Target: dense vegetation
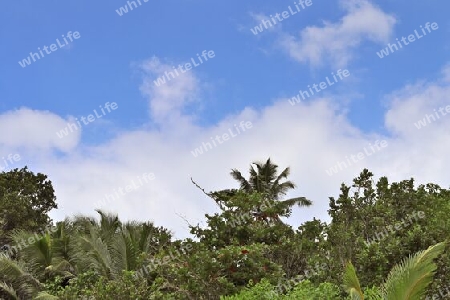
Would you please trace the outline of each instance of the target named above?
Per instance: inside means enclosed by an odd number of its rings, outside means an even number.
[[[269,160],[251,164],[248,180],[238,170],[232,169],[231,175],[239,184],[239,188],[207,192],[194,181],[192,186],[210,197],[217,204],[219,212],[206,216],[207,227],[191,226],[192,239],[174,240],[171,232],[150,222],[122,222],[118,216],[98,211],[98,218],[77,215],[55,223],[47,216],[48,211],[57,206],[51,181],[44,174],[35,174],[26,168],[0,173],[0,274],[0,299],[221,299],[226,300],[249,299],[386,299],[449,299],[450,278],[449,274],[450,260],[448,243],[450,204],[450,191],[433,184],[414,186],[413,179],[390,183],[385,176],[374,182],[372,173],[365,169],[350,185],[342,184],[338,198],[331,197],[329,204],[330,224],[314,218],[295,229],[285,223],[294,209],[310,206],[313,202],[303,197],[283,199],[287,191],[296,187],[289,179],[289,167],[278,173],[278,166]]]

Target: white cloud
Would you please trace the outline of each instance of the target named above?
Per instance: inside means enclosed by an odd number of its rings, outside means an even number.
[[[439,178],[447,184],[450,179],[447,168],[450,164],[450,158],[447,153],[450,148],[450,114],[443,110],[443,114],[438,109],[450,106],[448,96],[450,92],[450,81],[441,80],[436,82],[421,82],[406,87],[387,96],[389,104],[385,119],[385,126],[395,137],[396,144],[392,152],[395,163],[413,177],[417,177],[429,181]],[[428,124],[420,129],[415,126],[421,120]],[[444,70],[444,80],[446,67]]]
[[[65,120],[57,115],[46,111],[33,110],[26,108],[20,108],[20,109],[8,112],[0,115],[0,146],[7,148],[23,148],[37,150],[49,150],[53,148],[66,152],[72,149],[78,144],[80,137],[80,132],[74,132],[61,139],[55,133],[64,128],[69,120]]]
[[[395,17],[384,12],[373,4],[366,0],[342,0],[341,5],[348,12],[339,22],[333,23],[325,21],[323,26],[313,26],[307,27],[300,32],[300,37],[287,34],[283,34],[280,39],[280,45],[292,58],[302,63],[309,63],[314,66],[320,66],[326,63],[330,63],[338,67],[345,67],[348,62],[353,59],[355,48],[360,45],[363,40],[367,40],[378,43],[387,43],[391,37],[396,20]]]
[[[201,92],[199,81],[194,72],[190,72],[189,88],[185,88],[186,81],[174,79],[171,88],[179,92],[166,94],[150,87],[151,80],[163,72],[162,64],[157,63],[151,67],[155,72],[145,78],[141,87],[143,94],[147,95],[152,115],[155,111],[159,121],[168,120],[169,127],[122,132],[110,141],[94,147],[80,147],[64,156],[28,157],[34,164],[33,170],[48,174],[54,184],[60,209],[51,213],[56,220],[75,213],[94,214],[95,204],[105,196],[126,185],[134,178],[150,172],[155,173],[155,180],[101,207],[110,211],[117,212],[122,219],[152,220],[159,226],[164,226],[174,230],[179,238],[189,236],[185,222],[179,215],[183,216],[192,223],[203,222],[205,213],[214,213],[216,205],[190,182],[191,176],[208,191],[238,186],[229,175],[231,168],[238,168],[246,174],[250,163],[255,160],[265,160],[269,157],[282,168],[290,166],[292,171],[291,180],[298,184],[298,189],[288,196],[305,196],[314,201],[314,206],[300,210],[294,214],[291,222],[297,226],[303,221],[317,217],[327,220],[328,196],[338,197],[341,182],[349,183],[364,168],[368,168],[378,176],[387,176],[392,181],[415,177],[420,183],[431,182],[448,185],[450,176],[445,167],[450,165],[450,158],[447,154],[450,144],[450,117],[420,130],[415,129],[413,123],[424,114],[445,103],[450,87],[450,83],[419,83],[388,95],[389,107],[386,114],[386,127],[392,136],[363,132],[350,123],[345,113],[346,109],[331,98],[323,98],[307,103],[291,106],[286,99],[281,99],[259,111],[249,107],[237,114],[228,116],[214,125],[206,127],[198,127],[182,109],[190,100],[178,101],[192,97],[194,91]],[[15,133],[2,139],[17,147],[37,145],[62,149],[61,145],[50,141],[49,135],[54,134],[53,125],[38,129],[14,129]],[[355,154],[375,140],[388,140],[388,147],[382,151],[364,159],[331,177],[325,171],[350,154]],[[254,127],[196,158],[189,152],[217,134],[223,134],[240,121],[251,121]],[[0,116],[2,132],[22,123],[9,115],[23,115],[27,112],[38,119],[20,118],[30,124],[51,124],[62,125],[64,120],[47,112],[23,110],[20,114],[16,112]],[[183,121],[178,125],[170,116],[179,115]],[[161,100],[172,102],[170,109]]]
[[[450,90],[450,86],[447,84],[442,85],[438,83],[416,83],[418,84],[408,86],[388,96],[390,104],[389,109],[386,114],[385,125],[391,132],[396,134],[401,137],[408,137],[409,139],[420,140],[430,134],[443,134],[447,128],[437,124],[445,124],[446,117],[442,115],[442,120],[432,121],[432,123],[419,130],[414,124],[424,119],[426,114],[431,115],[435,115],[435,110],[438,111],[440,107],[444,107],[450,104],[448,97]]]
[[[168,122],[170,123],[175,121],[180,122],[182,117],[185,121],[187,117],[182,113],[184,108],[196,100],[198,96],[200,87],[198,80],[194,75],[193,71],[187,71],[184,73],[178,72],[179,76],[172,78],[165,83],[159,86],[155,85],[154,80],[160,76],[164,76],[164,72],[172,72],[176,74],[172,67],[177,65],[162,63],[158,57],[153,57],[142,64],[141,68],[145,72],[144,81],[140,88],[142,93],[150,99],[150,110],[153,120],[159,124],[163,125]]]

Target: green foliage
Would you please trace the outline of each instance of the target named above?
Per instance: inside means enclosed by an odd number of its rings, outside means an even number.
[[[221,297],[222,300],[269,300],[273,299],[278,300],[294,300],[298,299],[307,300],[316,300],[320,299],[335,300],[342,299],[340,296],[340,291],[338,287],[329,283],[323,283],[317,286],[313,285],[309,280],[302,281],[295,286],[294,289],[287,294],[282,294],[278,292],[276,287],[270,284],[268,280],[263,280],[254,286],[251,281],[247,288],[237,295],[225,297]]]
[[[427,250],[418,252],[411,257],[404,259],[401,264],[394,266],[382,287],[382,293],[386,299],[413,300],[421,300],[425,295],[426,289],[431,282],[436,269],[436,264],[432,261],[435,259],[440,255],[441,255],[445,248],[445,243],[440,243],[428,248]]]
[[[328,237],[321,247],[326,252],[333,258],[329,262],[329,278],[325,279],[338,284],[346,262],[351,261],[363,272],[359,272],[360,280],[363,286],[378,286],[383,282],[392,267],[410,255],[446,239],[448,234],[442,221],[445,215],[450,213],[449,191],[432,184],[420,185],[415,189],[413,179],[390,183],[386,177],[381,177],[377,182],[373,182],[373,174],[364,169],[361,174],[353,180],[352,186],[343,185],[338,199],[331,197],[329,214],[332,219],[326,231]],[[442,272],[447,269],[443,263],[439,265],[439,286],[450,285],[449,279]],[[449,262],[447,253],[441,262]]]
[[[393,299],[398,300],[419,300],[424,298],[428,286],[431,282],[436,269],[436,265],[434,261],[443,252],[447,243],[443,242],[430,247],[426,251],[421,251],[408,258],[404,259],[400,264],[394,266],[384,283],[381,287],[379,296],[373,294],[372,296],[381,299],[389,300]],[[344,275],[344,284],[352,300],[364,300],[364,296],[362,291],[354,268],[352,264],[348,262]]]
[[[279,266],[275,264],[265,257],[265,255],[269,248],[265,245],[259,244],[255,244],[248,247],[236,246],[229,246],[215,251],[211,251],[203,247],[202,244],[194,244],[193,249],[185,255],[178,256],[174,259],[168,260],[168,262],[156,265],[151,271],[146,278],[158,282],[159,289],[171,292],[177,294],[182,294],[197,299],[213,299],[219,295],[226,295],[235,293],[245,286],[250,279],[258,283],[263,277],[275,283],[277,279],[281,274],[281,270]]]
[[[56,199],[51,181],[47,179],[46,175],[39,173],[35,174],[26,167],[19,169],[15,169],[8,172],[0,172],[0,246],[10,242],[8,235],[15,230],[23,230],[32,232],[43,231],[47,226],[51,225],[51,221],[47,213],[52,209],[57,208]]]
[[[281,222],[270,223],[267,218],[259,217],[265,215],[270,216],[283,217],[287,217],[290,212],[282,207],[278,207],[276,200],[265,199],[263,195],[258,193],[247,194],[243,192],[236,192],[236,194],[229,198],[227,202],[223,204],[223,210],[220,214],[216,214],[212,216],[206,215],[208,228],[200,228],[199,226],[191,227],[191,233],[195,234],[205,244],[212,248],[217,248],[224,247],[228,245],[246,245],[254,243],[265,243],[271,245],[281,243],[283,237],[293,236],[294,233],[291,227]]]
[[[251,299],[307,299],[351,299],[380,300],[423,299],[427,296],[443,294],[444,287],[450,286],[450,245],[442,243],[431,247],[449,238],[450,222],[446,221],[450,212],[450,191],[433,184],[415,186],[413,179],[390,183],[385,176],[374,182],[372,173],[364,169],[351,185],[342,184],[338,198],[330,198],[330,224],[314,219],[303,223],[295,230],[281,219],[289,218],[295,205],[308,206],[312,202],[302,197],[284,200],[283,196],[296,186],[288,179],[289,167],[278,173],[278,166],[270,160],[251,164],[248,180],[235,168],[230,175],[239,182],[239,187],[206,193],[218,205],[219,210],[211,215],[206,214],[206,226],[190,226],[191,232],[196,239],[173,240],[169,231],[150,222],[122,222],[117,215],[97,211],[99,219],[86,216],[74,216],[58,223],[45,233],[41,231],[52,223],[46,213],[55,206],[54,191],[46,175],[30,173],[26,168],[0,174],[0,241],[22,246],[13,253],[0,253],[0,299],[170,299],[174,300],[195,299],[216,300]]]
[[[372,288],[367,288],[363,289],[364,299],[369,300],[383,300],[381,294],[380,288],[378,287],[370,287]]]
[[[31,273],[27,270],[26,265],[22,262],[16,262],[9,258],[4,256],[0,256],[0,297],[6,299],[30,299],[34,295],[35,295],[39,292],[41,285],[39,281],[35,279]]]
[[[270,158],[265,163],[261,162],[253,162],[249,169],[250,176],[248,180],[243,177],[241,173],[236,169],[232,169],[231,174],[232,177],[239,182],[241,190],[249,194],[256,192],[262,194],[266,198],[272,200],[279,200],[281,196],[285,195],[290,189],[293,189],[297,186],[291,181],[281,181],[284,180],[290,175],[290,167],[286,168],[279,174],[277,174],[278,170],[278,165],[274,164]],[[312,204],[312,202],[303,197],[298,197],[283,201],[282,203],[284,207],[292,207],[293,205],[308,206]]]
[[[362,291],[360,285],[359,279],[358,279],[354,268],[352,264],[348,263],[344,272],[344,274],[343,283],[352,300],[364,300],[364,296]]]
[[[92,272],[89,272],[82,274],[74,280],[73,279],[65,289],[59,289],[56,294],[62,300],[88,299],[105,300],[115,299],[132,300],[142,300],[155,299],[151,288],[147,282],[141,278],[134,276],[134,272],[130,271],[124,271],[120,277],[115,280],[110,280],[102,276],[99,276]]]
[[[310,300],[322,299],[333,300],[341,299],[340,295],[340,291],[338,287],[330,283],[321,283],[316,287],[308,281],[303,281],[297,285],[293,291],[287,295],[286,295],[284,299],[289,300],[301,299]]]

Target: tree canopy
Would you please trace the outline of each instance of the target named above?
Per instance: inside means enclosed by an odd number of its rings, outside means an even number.
[[[372,172],[365,169],[349,184],[342,183],[338,197],[329,197],[329,223],[314,218],[295,228],[280,219],[289,219],[293,209],[307,209],[313,202],[303,197],[283,199],[288,191],[295,189],[295,184],[289,180],[290,169],[286,168],[278,174],[278,166],[268,159],[264,163],[256,162],[250,166],[249,177],[245,178],[237,169],[231,169],[231,175],[240,186],[222,190],[207,192],[193,180],[194,185],[218,204],[218,210],[205,215],[206,225],[190,225],[192,238],[177,241],[168,229],[156,226],[153,222],[124,222],[116,215],[97,210],[98,217],[76,216],[52,224],[47,212],[56,207],[53,187],[45,175],[32,173],[26,168],[0,173],[1,237],[13,244],[18,241],[28,241],[14,252],[4,251],[0,258],[0,299],[221,299],[226,300],[251,299],[360,299],[379,300],[448,299],[450,283],[449,270],[450,262],[448,236],[450,223],[446,221],[450,212],[450,191],[435,184],[415,185],[413,178],[391,183],[386,176],[374,181]],[[49,226],[53,229],[39,235],[35,233]]]
[[[0,246],[10,241],[8,235],[15,230],[23,230],[35,232],[44,230],[47,226],[51,225],[51,220],[48,215],[49,210],[57,208],[55,193],[52,183],[45,174],[39,173],[35,174],[25,167],[21,169],[15,169],[8,172],[4,172],[0,173]]]

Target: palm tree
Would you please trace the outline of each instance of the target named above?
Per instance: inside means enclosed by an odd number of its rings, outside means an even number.
[[[378,299],[383,300],[417,300],[424,299],[426,289],[431,282],[437,267],[433,260],[443,253],[447,242],[442,242],[428,248],[427,250],[421,251],[408,258],[404,259],[401,263],[393,267],[384,283],[381,287],[381,291]],[[353,265],[349,262],[346,267],[344,275],[344,285],[353,300],[364,300],[364,295],[361,288]]]
[[[265,163],[259,162],[253,162],[250,166],[249,172],[250,176],[248,180],[243,177],[240,171],[236,169],[232,169],[231,176],[240,183],[240,189],[248,193],[257,192],[261,193],[274,200],[279,200],[281,196],[285,195],[290,189],[293,189],[297,186],[291,181],[280,182],[285,179],[290,175],[290,168],[288,167],[283,170],[279,175],[277,175],[278,165],[272,163],[270,157]],[[311,205],[311,201],[303,197],[291,198],[303,206],[307,206]],[[254,166],[256,166],[256,171],[254,167]]]
[[[130,222],[123,224],[116,215],[108,214],[98,210],[101,220],[81,216],[59,222],[55,231],[51,234],[47,234],[28,246],[20,250],[17,261],[5,255],[0,255],[0,299],[7,297],[6,299],[57,299],[45,293],[40,292],[43,288],[43,282],[50,280],[56,276],[60,276],[65,282],[79,274],[92,270],[98,274],[111,280],[120,278],[123,271],[137,271],[142,267],[146,260],[159,251],[163,244],[170,243],[171,235],[167,230],[160,227],[156,227],[150,222],[144,223]],[[28,240],[33,234],[17,230],[12,236],[12,240]]]
[[[256,192],[262,194],[267,201],[275,201],[274,206],[274,212],[277,211],[288,213],[294,205],[301,207],[310,206],[313,202],[303,197],[296,197],[281,201],[280,198],[286,194],[289,190],[293,189],[297,186],[290,180],[284,181],[290,174],[290,168],[288,167],[284,169],[281,173],[277,175],[279,165],[273,164],[270,158],[265,163],[259,162],[253,162],[250,166],[249,172],[250,176],[248,180],[242,176],[241,172],[236,169],[232,169],[231,174],[232,177],[240,183],[240,190],[250,194]],[[270,218],[279,221],[278,214],[274,213],[272,216],[263,213],[258,206],[254,214],[256,217],[265,219]],[[219,193],[233,195],[235,190],[226,190],[218,192]]]
[[[54,300],[58,300],[59,298],[42,291],[44,287],[40,281],[27,269],[25,263],[16,261],[6,256],[0,256],[0,299],[12,299],[16,300],[25,299]]]
[[[3,299],[3,297],[9,297],[6,299],[31,299],[32,296],[37,294],[42,286],[40,282],[29,272],[24,264],[20,262],[15,261],[8,257],[4,256],[0,256],[0,298]]]
[[[228,189],[212,192],[207,192],[191,178],[192,183],[206,195],[214,200],[222,211],[226,211],[230,210],[236,213],[239,209],[246,218],[248,214],[258,221],[265,220],[267,224],[274,223],[282,223],[279,216],[287,217],[291,214],[293,206],[306,207],[310,206],[313,202],[303,197],[297,197],[285,200],[280,200],[281,197],[287,193],[290,189],[294,189],[296,186],[291,180],[283,181],[290,175],[290,167],[284,169],[281,173],[277,175],[278,165],[272,163],[270,157],[265,163],[257,162],[252,163],[249,170],[250,176],[248,180],[242,176],[241,172],[236,169],[232,169],[231,176],[240,183],[240,189]],[[244,206],[239,199],[243,194],[248,196],[253,194],[259,197],[259,201],[248,203]],[[250,200],[251,196],[246,198]]]
[[[119,279],[123,271],[136,271],[141,268],[146,258],[157,253],[162,244],[168,243],[171,237],[169,233],[160,228],[156,228],[151,222],[143,223],[130,222],[122,224],[116,215],[108,214],[98,210],[100,217],[100,221],[92,223],[90,222],[85,223],[88,227],[83,234],[77,237],[76,250],[76,262],[77,268],[81,271],[94,270],[98,274],[110,279]]]
[[[8,256],[4,256],[0,257],[0,296],[7,297],[7,299],[59,299],[41,291],[44,287],[42,283],[51,276],[59,275],[65,278],[72,278],[75,276],[70,272],[70,263],[61,256],[53,241],[57,240],[48,233],[19,251],[17,261]],[[34,241],[34,235],[23,231],[16,231],[11,234],[11,240],[23,240],[27,241],[32,237]]]

